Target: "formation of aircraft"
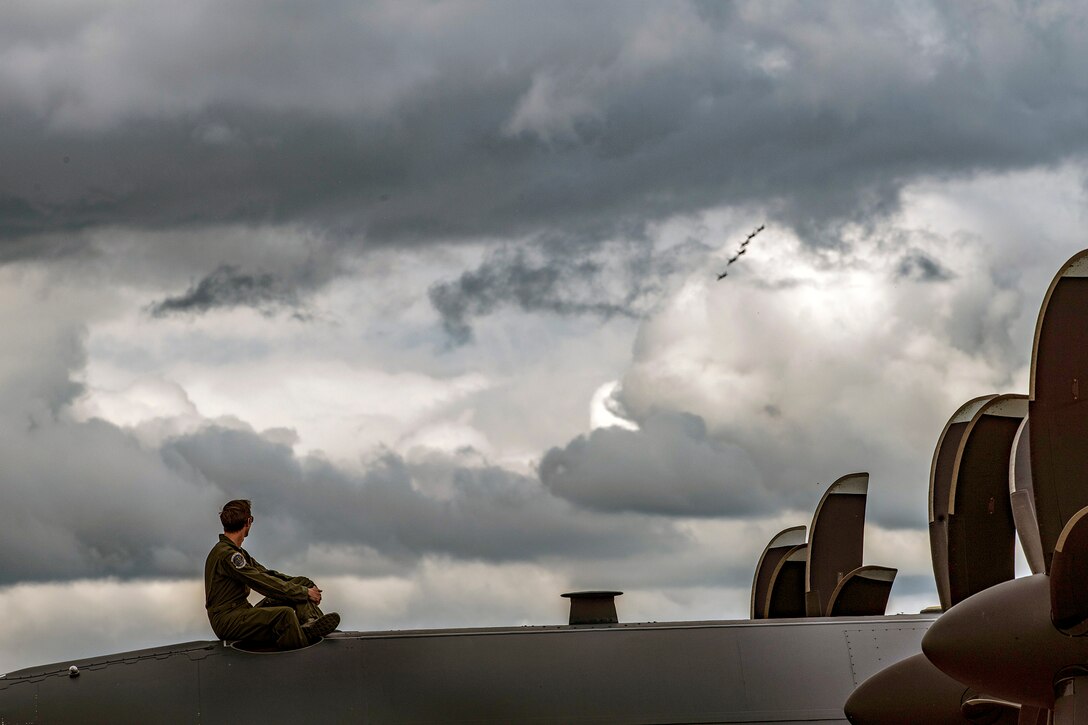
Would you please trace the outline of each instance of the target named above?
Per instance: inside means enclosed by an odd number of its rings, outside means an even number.
[[[717,280],[720,281],[728,276],[728,267],[732,265],[738,261],[740,257],[746,254],[748,246],[754,237],[765,229],[765,225],[761,224],[749,234],[741,244],[735,254],[728,259],[726,265],[726,269],[717,275]]]
[[[214,723],[294,720],[378,723],[845,723],[997,723],[1027,725],[1088,725],[1088,565],[1088,410],[1080,396],[1079,378],[1088,378],[1088,254],[1088,249],[1066,262],[1051,284],[1037,322],[1028,395],[987,395],[967,402],[949,419],[936,444],[930,475],[930,541],[940,606],[918,614],[884,615],[896,570],[862,563],[868,474],[848,474],[826,489],[809,526],[788,527],[770,540],[754,570],[750,620],[625,623],[619,619],[615,591],[572,592],[569,623],[538,626],[335,633],[300,651],[268,652],[238,642],[198,641],[33,667],[0,676],[0,723]],[[1019,536],[1033,575],[1014,580],[1014,536]]]

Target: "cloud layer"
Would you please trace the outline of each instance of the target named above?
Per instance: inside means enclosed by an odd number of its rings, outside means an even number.
[[[3,258],[40,257],[78,248],[81,232],[107,227],[155,229],[294,223],[317,233],[322,256],[379,245],[429,244],[439,240],[534,237],[552,247],[563,234],[577,234],[590,245],[638,233],[650,223],[720,205],[763,207],[815,245],[839,244],[838,223],[884,216],[898,207],[903,186],[922,177],[1019,170],[1085,155],[1083,8],[1006,4],[900,5],[735,3],[721,8],[699,3],[481,6],[472,3],[324,5],[301,15],[287,6],[195,3],[183,10],[90,3],[69,14],[29,6],[4,10],[0,86],[5,139],[0,185]],[[475,306],[496,304],[496,287],[481,284]],[[591,300],[574,307],[599,312]],[[260,269],[251,257],[241,269]],[[214,275],[222,260],[200,275]]]
[[[760,475],[745,451],[738,446],[720,443],[708,438],[704,420],[690,414],[653,414],[635,431],[617,427],[597,429],[587,436],[580,436],[563,448],[554,448],[544,455],[540,465],[540,477],[545,486],[556,494],[591,509],[626,510],[681,516],[725,516],[742,517],[769,512],[771,502],[765,494]]]
[[[826,485],[847,471],[870,471],[870,562],[901,567],[900,601],[929,603],[924,501],[930,453],[947,415],[976,394],[1024,391],[1035,314],[1054,269],[1084,243],[1087,12],[1076,3],[585,3],[332,2],[313,7],[200,1],[176,5],[22,4],[0,9],[0,459],[0,602],[55,615],[52,598],[72,596],[99,617],[140,617],[133,609],[168,600],[156,621],[171,637],[200,630],[199,602],[187,601],[227,498],[252,497],[258,518],[250,548],[264,562],[334,582],[362,627],[560,620],[540,603],[566,588],[623,588],[631,617],[743,616],[752,566],[770,534],[806,520]],[[766,223],[742,260],[717,281],[747,232]],[[616,380],[609,416],[588,410],[596,392]],[[135,603],[118,614],[101,603],[119,595]],[[0,643],[27,644],[9,625]],[[626,427],[590,429],[620,415]]]

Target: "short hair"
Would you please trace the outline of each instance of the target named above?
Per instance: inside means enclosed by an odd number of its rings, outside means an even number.
[[[225,533],[231,533],[236,532],[242,529],[248,521],[251,515],[251,502],[248,500],[233,500],[225,504],[219,515]]]

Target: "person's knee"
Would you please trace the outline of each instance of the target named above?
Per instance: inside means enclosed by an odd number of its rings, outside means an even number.
[[[300,625],[297,615],[293,608],[280,606],[278,607],[271,607],[267,610],[273,614],[272,624],[279,632]]]
[[[293,608],[280,605],[281,606],[267,607],[266,610],[273,619],[276,622],[287,619],[293,616],[294,612]]]
[[[295,612],[291,607],[278,607],[268,610],[274,615],[269,624],[279,646],[284,649],[293,649],[305,646],[307,642]]]

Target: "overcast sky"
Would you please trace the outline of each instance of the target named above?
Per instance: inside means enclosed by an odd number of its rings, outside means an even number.
[[[565,622],[564,590],[618,588],[623,621],[746,617],[754,563],[774,532],[808,521],[826,485],[848,472],[871,472],[865,563],[899,568],[890,609],[909,612],[936,603],[925,526],[929,458],[946,419],[968,398],[995,392],[1025,392],[1035,318],[1052,274],[1084,244],[1088,127],[1088,9],[1076,2],[616,2],[112,2],[5,3],[0,16],[0,509],[0,670],[210,636],[200,578],[225,500],[252,498],[256,522],[246,548],[266,565],[316,579],[347,630]]]

